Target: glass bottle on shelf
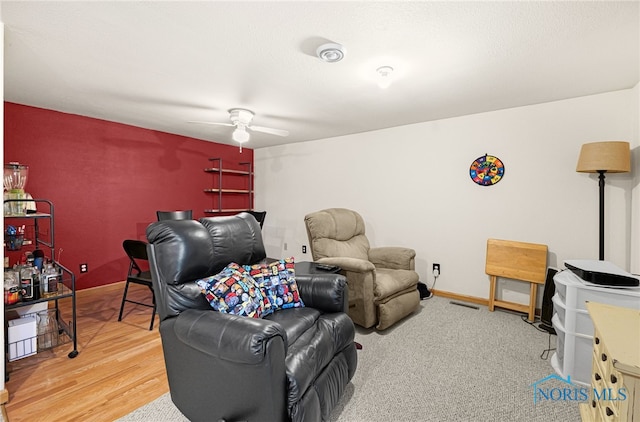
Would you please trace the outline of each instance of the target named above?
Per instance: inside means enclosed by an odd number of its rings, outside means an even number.
[[[58,283],[60,275],[58,270],[53,263],[47,263],[43,269],[40,285],[41,289],[41,295],[44,297],[49,297],[58,294]]]
[[[27,265],[23,265],[20,270],[20,284],[22,296],[22,301],[31,301],[36,299],[34,289],[34,277],[35,273],[34,271],[34,267]]]
[[[12,269],[5,269],[4,274],[4,291],[5,297],[4,301],[5,305],[11,305],[16,303],[19,301],[20,281],[20,273]]]

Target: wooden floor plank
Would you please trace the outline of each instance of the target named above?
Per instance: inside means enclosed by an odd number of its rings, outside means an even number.
[[[158,316],[153,331],[148,330],[152,309],[127,303],[122,322],[117,321],[124,285],[124,281],[106,286],[82,290],[77,293],[77,310],[78,356],[73,359],[68,358],[68,353],[73,350],[73,344],[69,342],[31,357],[7,363],[10,378],[6,385],[9,395],[6,412],[10,422],[45,420],[49,422],[74,420],[113,421],[168,392],[168,387],[160,338],[158,331]],[[144,302],[150,301],[150,293],[147,287],[132,285],[129,291],[129,298]],[[61,303],[66,309],[63,315],[70,315],[69,304]]]

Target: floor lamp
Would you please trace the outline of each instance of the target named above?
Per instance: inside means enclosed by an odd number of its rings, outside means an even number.
[[[605,141],[599,142],[589,143],[582,145],[576,171],[578,172],[595,173],[599,173],[599,260],[604,260],[604,205],[605,173],[620,173],[629,172],[631,167],[630,150],[630,146],[629,142],[621,141]]]

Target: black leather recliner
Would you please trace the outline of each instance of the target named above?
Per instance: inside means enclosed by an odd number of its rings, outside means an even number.
[[[203,218],[199,220],[162,221],[151,224],[147,229],[149,261],[160,320],[160,330],[172,402],[192,421],[326,421],[354,374],[357,364],[354,325],[346,313],[348,304],[345,276],[333,274],[310,275],[296,274],[299,293],[306,307],[279,310],[260,320],[213,311],[194,280],[216,274],[232,261],[241,264],[254,264],[265,260],[266,256],[259,224],[251,215],[244,213],[235,216]]]

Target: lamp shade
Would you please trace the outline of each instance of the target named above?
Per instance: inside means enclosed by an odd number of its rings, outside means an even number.
[[[630,143],[625,141],[605,141],[583,144],[581,148],[576,170],[578,172],[597,173],[595,172],[604,171],[610,173],[619,173],[630,172],[631,165]]]

